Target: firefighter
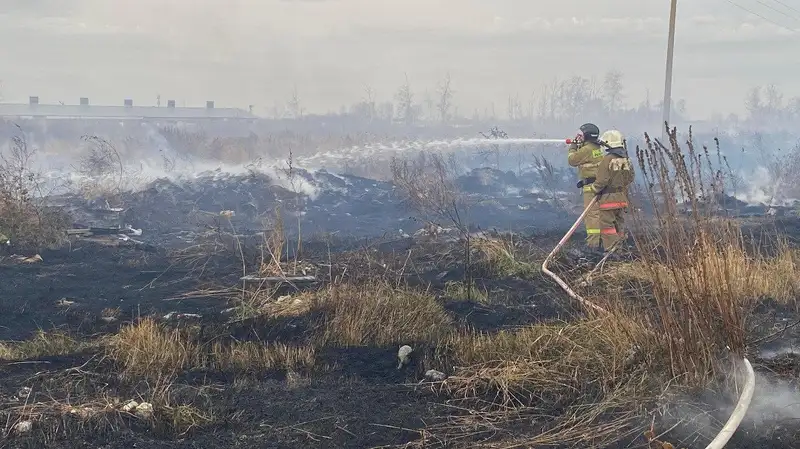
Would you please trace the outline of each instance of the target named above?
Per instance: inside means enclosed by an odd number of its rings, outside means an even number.
[[[628,205],[628,189],[634,180],[633,164],[628,156],[624,138],[621,132],[616,130],[610,130],[603,133],[600,139],[606,153],[597,170],[596,179],[589,186],[593,194],[599,195],[598,200],[598,221],[602,246],[605,251],[613,251],[624,239],[624,215],[627,211]]]
[[[570,166],[578,168],[579,181],[576,186],[582,191],[584,208],[588,206],[595,194],[591,189],[591,184],[596,180],[597,169],[604,157],[604,151],[598,140],[600,133],[599,128],[590,122],[580,126],[580,132],[576,137],[574,142],[570,144],[568,151],[568,162]],[[599,223],[599,210],[595,204],[585,216],[584,221],[586,233],[586,244],[590,256],[594,256],[601,252],[601,231]]]

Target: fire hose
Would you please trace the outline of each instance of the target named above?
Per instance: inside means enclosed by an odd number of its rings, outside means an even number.
[[[721,430],[705,449],[722,449],[734,434],[746,414],[753,396],[755,384],[755,375],[751,364],[746,357],[743,357],[746,377],[746,382],[741,395],[733,411],[728,420]],[[569,296],[590,309],[603,313],[609,313],[605,309],[582,297],[572,290],[568,284],[557,275],[548,269],[548,264],[572,236],[598,198],[595,196],[572,226],[545,259],[542,265],[542,271],[556,282]]]

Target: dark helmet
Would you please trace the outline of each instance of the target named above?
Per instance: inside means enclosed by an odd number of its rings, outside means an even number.
[[[590,141],[595,141],[599,138],[600,132],[599,128],[595,125],[591,123],[586,123],[580,127],[580,130],[583,134],[585,140]]]

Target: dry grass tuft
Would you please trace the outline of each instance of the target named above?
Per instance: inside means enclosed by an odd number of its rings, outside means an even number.
[[[473,280],[471,286],[465,281],[450,281],[445,284],[445,295],[451,299],[464,300],[470,299],[479,303],[486,304],[490,302],[489,297],[489,293],[484,289],[479,288]]]
[[[212,347],[211,367],[219,371],[224,371],[255,375],[276,370],[291,371],[299,369],[307,370],[314,367],[316,360],[316,350],[310,346],[293,346],[277,343],[239,342],[241,343],[225,344],[215,343]]]
[[[402,343],[407,345],[411,342],[434,342],[451,332],[453,320],[431,294],[406,288],[397,288],[384,283],[375,283],[363,286],[338,285],[319,293],[314,309],[322,313],[322,325],[317,339],[321,345],[362,346],[370,345],[383,346]]]
[[[172,378],[185,371],[207,369],[238,374],[261,374],[277,370],[290,370],[309,369],[314,366],[316,357],[315,348],[308,346],[293,346],[277,343],[242,342],[203,344],[197,341],[184,329],[170,329],[159,324],[149,317],[125,327],[109,341],[109,356],[121,366],[123,375],[129,378],[164,379]]]
[[[604,273],[613,283],[619,285],[629,280],[649,284],[656,282],[663,286],[670,293],[677,296],[687,291],[702,292],[704,296],[711,298],[731,293],[735,301],[745,304],[763,298],[769,298],[784,302],[796,299],[800,286],[796,275],[800,256],[796,251],[784,246],[780,247],[777,255],[769,256],[748,254],[741,245],[728,245],[721,247],[711,247],[691,258],[691,265],[678,267],[660,263],[649,267],[638,262],[624,263],[616,265]],[[717,280],[717,282],[706,282],[706,277]]]
[[[623,379],[636,372],[634,363],[639,355],[633,348],[652,346],[654,338],[650,327],[636,320],[609,317],[572,323],[542,324],[525,327],[517,330],[486,334],[463,333],[452,336],[439,349],[442,358],[448,360],[448,364],[462,367],[446,383],[447,387],[455,396],[464,398],[481,396],[486,394],[497,395],[495,403],[507,406],[528,404],[532,396],[553,404],[574,400],[590,391],[597,393],[607,393]]]
[[[503,238],[494,239],[482,238],[477,238],[472,240],[472,246],[481,253],[487,267],[492,274],[502,277],[515,277],[528,278],[539,271],[539,267],[527,261],[520,260],[518,255],[519,249],[512,237],[507,239]]]
[[[71,354],[86,349],[91,346],[90,342],[77,340],[65,333],[60,331],[55,331],[47,332],[39,329],[32,338],[19,342],[0,342],[0,360],[28,360],[38,358]]]
[[[441,384],[441,389],[454,399],[458,408],[464,407],[469,413],[456,413],[425,429],[432,438],[432,447],[500,447],[488,442],[484,445],[475,441],[515,428],[515,440],[504,440],[504,447],[527,447],[558,444],[606,444],[642,431],[638,408],[660,392],[660,378],[646,374],[660,354],[638,349],[643,347],[654,348],[657,341],[650,326],[629,317],[618,316],[569,323],[541,324],[494,334],[476,334],[469,332],[454,334],[437,349],[438,362],[454,368],[451,376]]]

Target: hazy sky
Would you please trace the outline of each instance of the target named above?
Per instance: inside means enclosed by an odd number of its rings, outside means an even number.
[[[89,96],[92,103],[122,104],[123,98],[132,97],[137,105],[155,104],[157,94],[190,105],[203,105],[205,100],[215,100],[218,106],[256,106],[256,113],[268,113],[276,102],[285,103],[295,84],[305,109],[323,112],[362,99],[365,85],[371,85],[381,99],[391,98],[407,72],[414,90],[431,89],[449,71],[462,113],[496,102],[498,113],[504,113],[507,95],[517,93],[525,99],[551,78],[579,74],[599,77],[612,68],[625,72],[628,101],[641,102],[648,88],[654,103],[662,97],[669,0],[119,0],[3,0],[0,9],[0,45],[2,93],[6,101],[27,101],[27,95],[39,95],[42,103],[77,103],[80,96]],[[741,10],[727,0],[679,1],[676,49],[674,97],[685,98],[692,115],[741,110],[746,89],[754,85],[776,83],[790,96],[800,95],[800,33],[787,30]],[[800,0],[733,0],[740,5],[792,29],[800,29]]]

